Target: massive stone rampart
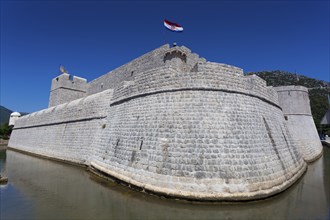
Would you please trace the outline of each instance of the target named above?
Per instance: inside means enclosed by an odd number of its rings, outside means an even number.
[[[240,69],[226,65],[203,64],[198,67],[198,72],[180,72],[170,67],[163,67],[147,71],[135,76],[135,82],[123,82],[115,91],[110,106],[106,127],[94,143],[94,149],[98,149],[91,163],[92,166],[115,177],[148,190],[173,196],[194,199],[212,199],[239,200],[265,197],[283,190],[294,182],[305,170],[306,165],[299,153],[285,124],[283,114],[278,104],[276,92],[271,88],[267,88],[265,82],[256,76],[244,77]],[[218,66],[212,70],[211,66]],[[227,73],[223,70],[232,71]]]
[[[94,81],[91,85],[98,85],[104,80],[109,82],[101,88],[89,90],[92,95],[25,116],[18,120],[9,143],[9,147],[41,155],[87,165],[123,181],[152,192],[180,198],[207,200],[247,200],[267,197],[285,189],[295,182],[303,173],[307,167],[292,136],[288,130],[275,90],[271,87],[267,87],[265,81],[256,76],[244,76],[242,69],[230,65],[208,62],[184,47],[161,47],[147,55],[158,57],[155,66],[142,67],[131,76],[130,71],[138,62],[126,66]],[[107,88],[114,88],[97,93]],[[118,75],[127,71],[122,77]]]

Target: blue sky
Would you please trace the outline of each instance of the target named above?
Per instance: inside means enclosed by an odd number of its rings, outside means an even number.
[[[166,43],[177,42],[178,45],[184,45],[210,61],[225,63],[243,68],[245,72],[268,70],[282,70],[292,72],[323,80],[330,81],[329,70],[329,1],[152,1],[28,1],[17,1],[1,0],[1,60],[0,104],[14,111],[31,112],[47,108],[51,80],[58,75],[60,64],[64,65],[70,74],[83,77],[90,81],[127,62]],[[178,23],[184,27],[184,32],[179,34],[166,31],[163,25],[163,18]]]

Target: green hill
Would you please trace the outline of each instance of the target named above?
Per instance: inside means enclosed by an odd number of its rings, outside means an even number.
[[[330,83],[324,81],[311,78],[301,75],[287,72],[283,71],[275,70],[277,71],[271,71],[251,72],[246,74],[249,75],[255,74],[266,81],[268,86],[274,86],[299,85],[309,88],[309,94],[312,113],[314,121],[318,131],[325,131],[330,134],[330,126],[320,126],[320,122],[322,118],[329,108],[329,104],[326,96],[330,93]]]
[[[9,121],[10,115],[13,111],[10,110],[0,105],[0,125],[5,124],[3,123],[8,123]]]

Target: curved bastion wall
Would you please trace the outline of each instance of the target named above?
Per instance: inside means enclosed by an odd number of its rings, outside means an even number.
[[[103,87],[101,92],[25,116],[19,119],[15,125],[9,144],[12,148],[44,156],[87,165],[99,170],[127,183],[155,193],[181,198],[203,200],[246,200],[263,198],[282,191],[291,185],[303,174],[307,167],[295,142],[289,131],[275,90],[271,87],[267,87],[265,81],[256,76],[244,76],[242,69],[228,65],[208,62],[196,55],[190,55],[191,51],[184,47],[169,48],[160,56],[164,64],[134,72],[133,76],[125,77],[114,85]],[[117,76],[111,73],[101,77],[110,78]]]
[[[299,150],[306,161],[309,162],[314,161],[322,155],[322,145],[314,123],[310,106],[310,102],[307,88],[300,86],[284,86],[275,88],[278,94],[279,102],[283,110],[283,113],[286,119],[286,123],[290,132],[296,140]]]
[[[98,135],[92,148],[97,149],[91,163],[93,167],[124,181],[150,191],[181,198],[215,200],[240,200],[266,197],[287,188],[305,171],[306,165],[292,139],[285,124],[283,114],[276,100],[277,94],[272,88],[267,88],[264,81],[255,76],[244,77],[239,69],[233,67],[206,63],[198,67],[201,72],[180,72],[170,67],[162,67],[136,75],[134,82],[124,82],[114,92],[107,119],[107,126]],[[231,69],[232,73],[225,73]]]

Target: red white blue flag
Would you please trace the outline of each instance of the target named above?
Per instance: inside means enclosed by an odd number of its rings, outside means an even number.
[[[171,22],[167,20],[164,20],[164,26],[168,29],[175,32],[181,32],[183,31],[183,27],[180,25],[176,23]]]

